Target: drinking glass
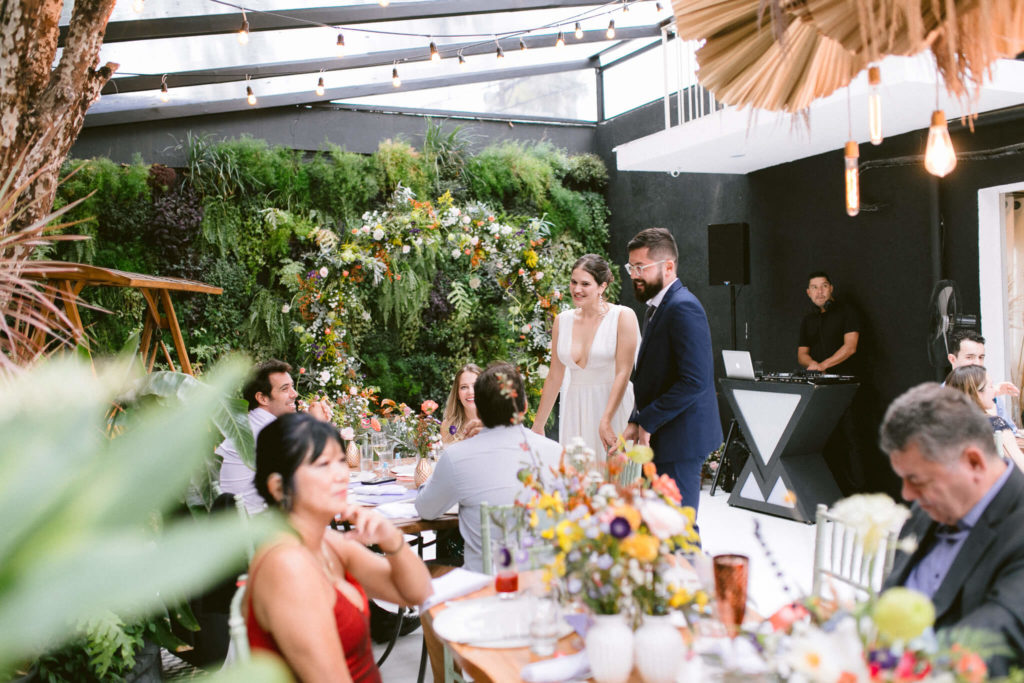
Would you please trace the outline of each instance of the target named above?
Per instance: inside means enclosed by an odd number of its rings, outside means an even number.
[[[388,457],[388,449],[389,445],[387,436],[382,432],[371,432],[370,437],[371,448],[378,462],[378,474],[381,476],[387,476],[390,466],[390,460]]]
[[[561,615],[559,605],[551,595],[537,597],[534,602],[532,616],[529,625],[529,639],[531,652],[540,657],[549,657],[554,654],[561,622]]]
[[[369,439],[364,438],[360,443],[360,464],[361,480],[367,480],[372,478],[375,467],[375,462],[374,453]]]
[[[729,631],[730,635],[734,636],[738,633],[744,617],[747,598],[747,593],[749,566],[749,558],[743,555],[727,554],[713,557],[713,567],[715,590],[720,619]]]
[[[501,599],[510,599],[515,598],[518,591],[518,574],[515,554],[516,548],[505,541],[492,541],[492,567],[495,574],[495,589]]]

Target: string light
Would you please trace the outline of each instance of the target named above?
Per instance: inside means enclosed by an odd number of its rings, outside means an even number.
[[[859,186],[859,146],[857,142],[851,139],[845,144],[844,161],[845,197],[847,214],[852,217],[858,215],[860,207]]]
[[[160,100],[165,103],[169,101],[169,92],[168,87],[166,82],[167,76],[165,73],[161,78]]]
[[[141,13],[144,8],[144,0],[134,0],[132,6],[133,11],[136,13]]]
[[[435,42],[431,41],[429,45],[429,52],[431,61],[436,62],[440,62],[441,58]]]
[[[461,48],[457,54],[459,67],[465,68],[466,64],[466,60],[463,56]]]
[[[342,57],[346,50],[345,40],[343,34],[339,32],[337,36],[336,47],[336,52],[338,57]]]
[[[951,140],[943,111],[938,109],[933,112],[929,130],[925,155],[925,167],[928,172],[940,178],[945,176],[955,168],[957,163],[956,154]]]
[[[318,80],[317,87],[316,85],[315,92],[317,96],[323,96],[325,93],[325,85],[324,78],[321,76]]]
[[[582,27],[580,22],[575,22],[575,37],[578,41],[583,38],[583,32]]]
[[[880,87],[881,81],[879,66],[870,66],[868,71],[869,91],[868,101],[869,117],[869,128],[870,140],[873,145],[879,145],[883,141],[881,99]]]
[[[519,48],[521,52],[526,52],[528,48],[524,41],[522,37],[520,37],[519,40]]]
[[[496,58],[499,59],[504,59],[504,53],[499,43],[498,44],[496,40],[497,49],[496,50]]]
[[[240,45],[246,45],[249,41],[249,25],[244,8],[242,11],[242,23],[237,35],[237,38]]]
[[[606,32],[606,37],[609,39],[613,39],[615,36],[615,24],[614,20],[610,20],[608,28]]]
[[[661,12],[663,11],[663,7],[661,3],[656,1],[655,5],[656,11],[660,13]]]
[[[257,103],[257,99],[251,86],[246,86],[247,99],[248,105],[254,105]]]
[[[555,44],[555,48],[563,48],[565,45],[565,40],[563,32],[559,30]]]
[[[390,2],[390,0],[379,0],[379,4],[381,7],[385,7],[389,6]]]
[[[392,73],[392,83],[395,88],[399,88],[401,85],[401,80],[399,76],[397,66],[394,66]]]
[[[629,5],[627,0],[622,0],[622,12],[624,13],[628,13],[629,11]]]

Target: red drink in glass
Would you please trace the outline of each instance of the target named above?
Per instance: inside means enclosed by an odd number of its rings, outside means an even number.
[[[495,589],[502,598],[511,598],[518,590],[518,573],[514,570],[499,570],[496,575],[495,580]]]

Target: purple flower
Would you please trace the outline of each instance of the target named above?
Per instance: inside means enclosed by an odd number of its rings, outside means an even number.
[[[457,432],[457,428],[454,424],[449,427],[449,433],[454,436]]]
[[[499,567],[506,568],[512,565],[512,555],[508,547],[502,547],[499,552],[497,558],[497,564]]]
[[[623,539],[631,533],[631,527],[629,521],[621,516],[617,516],[610,522],[609,531],[612,536],[618,539]]]
[[[596,565],[600,570],[605,571],[609,570],[615,562],[612,557],[606,553],[604,553],[597,558]]]
[[[579,578],[575,577],[571,577],[568,582],[567,585],[568,592],[571,594],[577,594],[582,588],[582,582]]]

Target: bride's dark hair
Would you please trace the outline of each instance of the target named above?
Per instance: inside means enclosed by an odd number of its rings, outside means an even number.
[[[592,276],[598,285],[609,283],[613,280],[613,273],[607,262],[601,256],[594,254],[585,254],[576,261],[572,268],[573,271],[577,269],[582,269]]]

